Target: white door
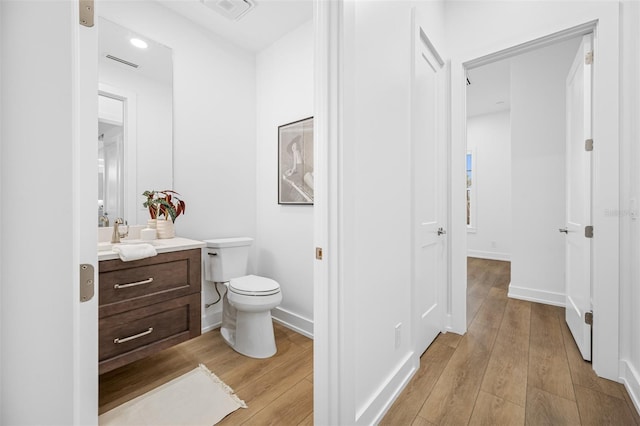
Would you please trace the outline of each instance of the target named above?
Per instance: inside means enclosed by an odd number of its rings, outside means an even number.
[[[417,353],[422,354],[442,329],[443,319],[443,298],[446,280],[446,229],[444,221],[446,210],[446,153],[443,134],[444,94],[443,61],[426,35],[418,14],[414,14],[414,60],[412,72],[412,160],[413,182],[413,283],[415,332],[414,342]]]
[[[75,424],[89,425],[97,424],[98,402],[98,321],[97,204],[98,196],[97,167],[98,149],[96,137],[98,133],[98,107],[97,103],[98,79],[98,61],[97,28],[84,26],[78,25],[76,57],[75,94],[74,116],[76,133],[74,144],[76,150],[73,160],[75,189],[75,241],[78,265],[89,264],[94,267],[93,286],[95,294],[90,300],[81,301],[80,294],[75,298],[77,305],[74,317],[74,351],[76,359],[74,363],[74,390],[73,403]]]
[[[591,311],[591,238],[586,235],[586,227],[591,226],[591,204],[592,154],[586,141],[591,138],[591,88],[592,36],[588,35],[583,38],[566,80],[567,125],[566,150],[566,228],[559,230],[566,234],[566,321],[570,329],[584,359],[591,360],[591,326],[585,322],[585,314]]]

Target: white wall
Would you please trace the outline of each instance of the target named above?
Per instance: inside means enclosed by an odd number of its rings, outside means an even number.
[[[558,229],[564,227],[566,220],[566,182],[565,175],[566,149],[565,88],[566,76],[577,51],[579,40],[574,39],[511,58],[511,103],[512,185],[513,240],[511,272],[510,296],[563,306],[565,301],[565,237]]]
[[[257,55],[256,64],[256,74],[257,162],[256,166],[257,204],[257,238],[254,244],[257,250],[257,274],[277,280],[281,287],[283,298],[281,305],[273,311],[274,317],[307,335],[313,335],[313,205],[279,205],[277,185],[278,179],[278,126],[313,116],[314,64],[313,56],[314,31],[312,22],[308,22],[285,36]]]
[[[1,424],[72,424],[74,419],[73,401],[74,353],[74,313],[77,309],[74,273],[78,268],[74,242],[76,223],[74,216],[73,150],[74,130],[72,125],[73,81],[72,51],[73,29],[78,25],[73,16],[70,2],[33,2],[3,1],[1,5],[0,37],[2,54],[1,85],[1,177],[0,232],[1,274],[0,339],[2,343],[0,357],[0,390]],[[34,252],[35,244],[43,236],[54,242],[56,249],[43,253]],[[25,29],[25,21],[31,22],[37,30]]]
[[[236,236],[256,237],[256,148],[255,139],[256,119],[255,112],[256,95],[255,56],[204,30],[155,2],[125,2],[107,1],[100,4],[99,13],[110,20],[135,31],[173,49],[174,79],[174,134],[173,157],[174,189],[181,194],[187,205],[186,214],[176,220],[176,233],[181,236],[200,240]],[[221,321],[221,304],[203,310],[202,327],[206,330]],[[217,298],[212,284],[203,281],[203,303],[212,302]],[[252,257],[249,267],[255,271],[255,261]]]
[[[472,202],[472,209],[476,209],[474,229],[467,233],[467,256],[499,260],[509,260],[511,255],[512,225],[511,198],[511,138],[510,115],[509,111],[478,115],[467,118],[467,148],[472,151],[475,158],[474,181],[476,200]]]
[[[638,202],[640,198],[640,134],[640,124],[637,118],[640,114],[640,82],[637,77],[640,73],[640,3],[633,1],[623,1],[622,6],[621,24],[622,44],[621,105],[623,113],[621,123],[621,158],[623,165],[622,169],[628,172],[622,174],[621,183],[622,200],[619,210],[611,209],[610,214],[619,216],[621,221],[621,292],[620,299],[621,351],[620,374],[637,408],[640,412],[640,337],[640,279],[640,225],[638,217]],[[630,203],[633,198],[636,204]]]
[[[371,424],[377,422],[415,370],[419,354],[414,354],[411,333],[411,243],[410,104],[410,67],[413,57],[411,38],[412,32],[411,2],[347,2],[344,20],[345,41],[344,90],[344,137],[340,150],[339,178],[340,216],[340,258],[345,314],[340,320],[345,328],[340,347],[340,380],[346,388],[340,390],[345,396],[342,415],[344,424]],[[443,11],[441,2],[427,2],[419,4],[427,21],[427,35],[439,51],[444,54],[442,26]],[[399,347],[395,348],[395,325],[403,323]]]

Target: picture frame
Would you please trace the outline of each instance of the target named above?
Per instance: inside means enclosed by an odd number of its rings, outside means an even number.
[[[289,205],[313,205],[314,196],[313,185],[314,169],[313,146],[314,141],[313,134],[313,116],[283,125],[278,127],[278,204]]]

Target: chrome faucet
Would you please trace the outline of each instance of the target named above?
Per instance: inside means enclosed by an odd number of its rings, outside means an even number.
[[[99,217],[99,221],[102,225],[104,227],[109,227],[110,225],[109,219],[107,215],[106,214]]]
[[[121,243],[120,239],[128,236],[128,225],[126,221],[125,222],[122,218],[118,218],[114,220],[113,232],[111,240],[111,243],[115,244],[116,243]],[[126,227],[125,231],[121,233],[119,227],[119,225],[123,225],[123,223]]]

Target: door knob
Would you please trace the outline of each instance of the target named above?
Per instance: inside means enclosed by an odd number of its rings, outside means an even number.
[[[443,227],[439,227],[437,231],[437,235],[439,236],[445,234],[446,234],[446,230],[443,229]]]
[[[568,234],[568,229],[566,228],[561,228],[560,227],[559,232],[563,233]]]

